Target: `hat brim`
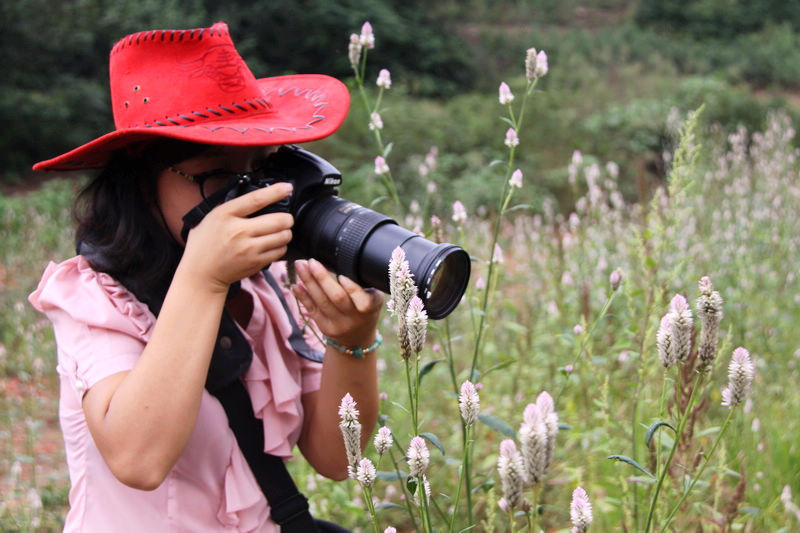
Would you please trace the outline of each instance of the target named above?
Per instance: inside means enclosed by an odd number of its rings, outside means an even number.
[[[214,145],[246,146],[275,145],[307,142],[323,138],[331,134],[341,126],[348,112],[350,99],[347,87],[337,79],[326,75],[305,74],[271,77],[257,80],[264,99],[270,104],[271,109],[267,111],[258,110],[202,120],[188,121],[184,124],[128,128],[116,130],[57,157],[37,163],[32,168],[38,171],[61,171],[100,168],[106,165],[114,151],[137,142],[163,137]]]

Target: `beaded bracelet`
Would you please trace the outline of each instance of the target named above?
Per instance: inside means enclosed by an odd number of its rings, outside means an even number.
[[[383,340],[380,332],[376,332],[376,337],[374,342],[369,346],[365,348],[355,347],[357,348],[349,348],[342,345],[327,336],[323,336],[326,344],[347,355],[350,355],[355,358],[362,358],[364,355],[377,350],[380,345],[382,344]]]

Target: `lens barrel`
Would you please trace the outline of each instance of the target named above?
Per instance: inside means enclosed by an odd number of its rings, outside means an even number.
[[[311,200],[299,209],[295,219],[293,245],[306,257],[314,257],[337,273],[344,275],[363,286],[376,288],[389,294],[388,265],[394,249],[399,245],[404,251],[420,296],[430,319],[442,319],[454,310],[466,290],[471,268],[469,256],[464,250],[453,244],[437,244],[401,227],[389,217],[334,195],[321,195]]]

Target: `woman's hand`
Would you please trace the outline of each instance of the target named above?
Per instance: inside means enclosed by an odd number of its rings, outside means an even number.
[[[368,347],[375,339],[377,324],[384,299],[382,294],[374,289],[365,289],[345,276],[335,277],[319,262],[311,258],[309,261],[296,261],[297,274],[302,282],[293,287],[294,293],[303,305],[322,333],[343,345],[349,347]]]
[[[288,196],[293,189],[290,183],[278,183],[271,186],[253,191],[215,207],[189,234],[181,264],[199,279],[204,280],[215,290],[227,291],[230,284],[252,275],[285,255],[292,236],[293,216],[287,213],[270,213],[248,219],[249,215]]]

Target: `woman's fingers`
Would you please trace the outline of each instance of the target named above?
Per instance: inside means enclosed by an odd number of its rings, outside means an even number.
[[[376,311],[382,307],[384,299],[381,293],[374,289],[365,289],[347,277],[339,274],[338,279],[340,284],[349,295],[356,309],[362,313],[366,313]]]
[[[224,203],[219,207],[234,216],[245,217],[269,205],[277,202],[285,198],[292,192],[293,188],[291,184],[281,182],[267,187],[261,188],[238,197]]]
[[[350,313],[355,309],[349,295],[320,262],[312,259],[306,262],[299,260],[296,264],[298,274],[316,305],[322,312],[329,316],[339,313]]]

